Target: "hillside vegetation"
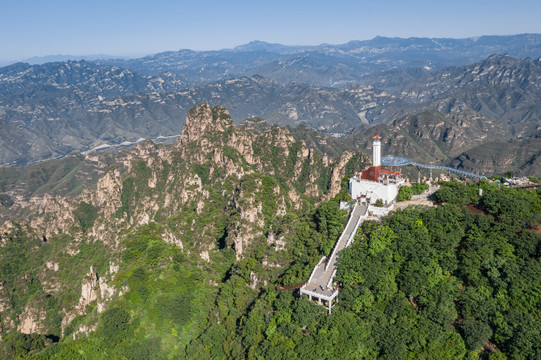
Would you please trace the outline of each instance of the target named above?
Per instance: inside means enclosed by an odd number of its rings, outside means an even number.
[[[126,233],[118,250],[104,258],[102,243],[81,244],[77,256],[64,255],[58,259],[65,283],[92,264],[98,273],[107,273],[107,264],[114,260],[119,267],[111,282],[127,292],[108,302],[105,311],[98,313],[93,302],[61,332],[58,313],[63,306],[77,299],[77,288],[72,289],[61,297],[46,295],[34,274],[21,281],[17,273],[30,273],[52,255],[50,247],[59,248],[67,239],[58,236],[45,246],[19,235],[16,242],[2,248],[2,273],[8,285],[27,289],[24,294],[14,290],[10,303],[23,307],[25,301],[43,301],[47,314],[44,321],[51,333],[44,335],[3,334],[2,350],[7,358],[16,355],[39,359],[80,357],[89,359],[124,358],[135,359],[188,358],[219,359],[236,358],[368,359],[372,358],[401,359],[411,356],[424,359],[536,358],[541,355],[539,344],[541,327],[539,284],[541,237],[522,226],[539,225],[541,194],[522,190],[501,190],[482,183],[487,195],[478,198],[478,186],[448,183],[435,197],[444,204],[436,208],[411,208],[391,215],[380,224],[367,222],[359,230],[354,245],[343,252],[339,260],[338,278],[343,288],[333,314],[290,291],[276,291],[276,284],[289,284],[305,280],[318,257],[329,251],[324,242],[336,240],[346,220],[335,201],[326,202],[303,215],[289,211],[287,225],[293,236],[272,261],[286,260],[282,267],[266,267],[272,246],[264,246],[249,256],[236,260],[233,251],[225,247],[213,253],[211,263],[203,264],[185,250],[162,241],[167,225],[157,222],[138,227]],[[477,202],[484,213],[475,215],[461,205]],[[86,335],[78,332],[85,325],[95,330]],[[40,249],[28,256],[24,250],[36,246]],[[62,337],[58,343],[49,344],[55,337]]]
[[[334,161],[305,146],[283,128],[261,128],[256,135],[235,127],[225,108],[201,105],[191,109],[178,145],[160,146],[147,142],[113,157],[126,168],[110,166],[98,180],[96,186],[71,197],[34,196],[33,201],[10,204],[11,219],[0,225],[0,319],[1,327],[0,358],[59,359],[73,358],[94,359],[370,359],[377,358],[470,359],[539,358],[541,354],[541,283],[541,237],[535,231],[541,224],[541,192],[500,188],[483,181],[479,184],[446,183],[434,196],[439,205],[432,208],[411,208],[391,214],[380,223],[367,221],[358,231],[354,244],[340,255],[337,276],[343,290],[332,313],[292,291],[277,291],[277,285],[293,285],[306,281],[319,258],[330,253],[347,220],[347,213],[339,208],[339,200],[347,198],[347,176],[365,166],[362,153],[346,153]]]

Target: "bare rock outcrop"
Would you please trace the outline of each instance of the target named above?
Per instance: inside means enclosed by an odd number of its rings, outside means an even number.
[[[165,229],[161,234],[161,238],[168,243],[173,244],[182,249],[184,248],[181,238],[176,235],[171,231],[169,229]]]
[[[91,325],[83,324],[76,330],[74,332],[72,336],[74,340],[81,337],[86,336],[91,332],[95,331],[97,328],[98,324],[97,322]]]
[[[97,272],[92,265],[81,285],[81,295],[78,303],[73,311],[65,309],[63,311],[64,315],[62,321],[62,335],[67,326],[79,315],[85,315],[87,305],[92,305],[95,301],[97,313],[101,313],[105,310],[108,302],[115,296],[120,296],[129,290],[128,288],[118,289],[113,285],[110,284],[114,276],[119,270],[119,265],[113,262],[111,262],[107,271],[101,277]],[[74,338],[82,334],[86,334],[91,331],[95,330],[96,326],[92,325],[91,326],[83,325],[74,332]]]
[[[1,281],[0,283],[0,313],[4,312],[9,306],[9,299],[4,293],[4,285]]]
[[[84,313],[84,308],[88,305],[93,301],[97,300],[99,295],[99,288],[98,284],[99,278],[97,273],[95,269],[91,266],[86,279],[83,280],[81,287],[81,294],[77,308],[80,313]]]
[[[44,215],[33,217],[30,221],[30,226],[34,229],[43,233],[46,238],[48,238],[59,233],[68,232],[76,220],[73,213],[77,206],[67,198],[59,196],[53,197],[47,194],[41,197],[33,197],[24,205],[34,213]]]
[[[214,108],[207,104],[201,104],[190,109],[187,115],[185,124],[184,124],[181,135],[179,139],[179,145],[185,145],[191,142],[197,141],[201,141],[203,137],[212,132],[225,132],[227,128],[234,126],[234,124],[230,117],[228,112],[225,108],[218,106]]]
[[[342,179],[345,175],[345,170],[346,165],[354,155],[354,153],[347,151],[342,154],[336,162],[333,167],[331,172],[331,176],[329,189],[326,195],[327,200],[336,196],[340,192]]]
[[[119,271],[119,266],[115,263],[111,263],[108,270],[105,273],[103,277],[100,277],[95,269],[91,266],[86,278],[82,281],[81,290],[81,295],[76,309],[79,314],[84,314],[86,306],[91,304],[95,300],[97,303],[97,308],[98,312],[102,312],[105,308],[106,302],[112,299],[112,298],[118,290],[114,286],[110,285],[107,280],[112,280],[112,277]]]
[[[19,324],[17,328],[17,331],[24,334],[41,333],[43,329],[43,322],[46,316],[46,311],[38,307],[35,307],[28,303],[23,313],[19,317]]]
[[[0,247],[3,247],[10,238],[10,233],[18,226],[11,220],[6,220],[0,227]]]
[[[117,210],[122,204],[121,200],[122,188],[122,180],[120,172],[118,168],[113,168],[106,172],[104,176],[99,179],[97,184],[97,188],[94,194],[94,205],[101,207],[104,217],[108,218],[114,215]]]

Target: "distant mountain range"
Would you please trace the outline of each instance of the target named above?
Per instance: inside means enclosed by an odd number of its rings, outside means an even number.
[[[281,82],[293,81],[322,86],[343,86],[357,82],[366,74],[394,69],[421,68],[427,70],[437,70],[450,66],[459,66],[479,61],[493,54],[507,54],[516,58],[537,57],[541,54],[541,34],[522,34],[510,36],[486,36],[464,39],[436,38],[399,38],[377,37],[371,40],[353,41],[338,45],[325,44],[316,46],[288,46],[257,41],[231,49],[212,51],[197,51],[185,50],[165,52],[137,59],[121,60],[108,59],[99,62],[108,65],[112,65],[151,75],[156,75],[166,72],[176,73],[190,87],[225,79],[246,76],[258,75]]]
[[[21,61],[23,62],[35,65],[40,65],[52,62],[83,61],[81,60],[90,61],[112,59],[118,58],[118,56],[115,56],[103,54],[75,55],[65,55],[59,54],[57,55],[35,56]]]
[[[400,39],[382,38],[340,45],[294,46],[254,42],[233,49],[210,52],[181,51],[164,53],[132,60],[69,61],[32,65],[18,63],[0,69],[0,120],[3,124],[0,136],[0,164],[23,165],[47,158],[63,156],[73,151],[84,151],[101,145],[179,134],[188,108],[203,102],[227,107],[235,121],[258,117],[271,124],[294,127],[301,125],[335,136],[361,134],[355,146],[366,145],[361,135],[373,132],[373,125],[384,123],[390,136],[409,134],[410,141],[389,145],[419,160],[438,162],[454,162],[460,166],[473,164],[474,153],[455,161],[455,157],[485,142],[513,142],[513,146],[532,137],[541,126],[541,60],[541,34],[468,39]],[[443,123],[449,134],[458,134],[455,142],[448,142],[439,135],[431,135],[440,152],[424,149],[423,136],[416,137],[422,127],[430,128]],[[478,129],[470,141],[459,137],[473,135],[463,129]],[[520,59],[507,55],[490,55],[503,52],[520,56],[531,56]],[[468,61],[487,55],[482,60],[472,63]],[[482,137],[484,131],[491,133]]]

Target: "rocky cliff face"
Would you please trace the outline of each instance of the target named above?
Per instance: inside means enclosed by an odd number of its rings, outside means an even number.
[[[205,104],[190,109],[183,131],[175,148],[160,147],[148,142],[120,154],[116,163],[122,163],[127,175],[121,175],[121,169],[117,167],[110,168],[98,181],[95,190],[83,192],[79,197],[72,199],[59,196],[38,196],[16,202],[14,212],[30,211],[42,215],[31,217],[30,226],[47,237],[60,233],[69,233],[77,222],[76,211],[82,200],[97,209],[99,220],[82,237],[106,239],[110,237],[108,233],[111,226],[120,226],[125,222],[132,224],[147,224],[158,212],[173,213],[192,201],[198,202],[197,211],[202,212],[204,200],[210,195],[205,185],[215,185],[230,177],[236,182],[254,172],[281,177],[286,188],[282,192],[287,195],[283,203],[298,207],[302,196],[319,197],[325,193],[333,197],[339,189],[339,183],[344,173],[344,166],[351,157],[351,153],[347,153],[336,162],[305,146],[303,142],[296,141],[288,129],[273,128],[256,135],[235,127],[226,109],[221,107],[211,107]],[[135,190],[147,193],[136,201],[128,199],[124,190],[127,181]],[[126,205],[135,205],[136,209],[125,211]],[[155,192],[157,188],[168,189],[162,192]],[[140,183],[132,184],[139,177]]]
[[[23,239],[27,247],[21,254],[36,256],[36,273],[19,280],[9,280],[9,286],[0,290],[0,305],[6,314],[13,314],[0,320],[4,329],[16,328],[20,331],[46,333],[57,326],[63,334],[73,334],[74,338],[96,328],[96,320],[80,321],[82,317],[103,312],[108,306],[108,302],[126,293],[130,288],[112,285],[122,261],[114,256],[121,253],[132,235],[142,228],[153,228],[156,223],[167,224],[156,230],[157,237],[180,248],[187,254],[198,254],[201,262],[213,262],[220,250],[232,248],[238,261],[266,248],[273,247],[273,253],[281,251],[287,247],[292,235],[285,230],[288,212],[308,207],[315,202],[334,196],[340,189],[341,180],[354,158],[354,153],[346,153],[336,160],[328,157],[296,140],[288,129],[275,127],[255,134],[236,127],[225,108],[202,104],[190,110],[177,145],[166,146],[145,142],[115,155],[115,165],[105,170],[93,189],[86,189],[77,196],[69,197],[47,195],[16,199],[11,208],[11,214],[25,218],[25,222],[8,220],[0,226],[0,246],[13,248],[13,239]],[[22,306],[10,307],[10,292],[13,286],[38,292],[41,297],[29,297]],[[69,297],[57,311],[47,310],[47,296],[55,298]],[[89,257],[90,248],[95,255]],[[273,262],[273,267],[281,266]]]
[[[42,323],[45,318],[45,312],[41,309],[28,304],[19,318],[19,324],[17,328],[18,331],[23,334],[42,333],[44,329]]]
[[[114,168],[110,170],[102,177],[98,181],[96,191],[89,194],[93,204],[103,209],[103,213],[104,217],[111,217],[122,204],[121,200],[122,188],[122,180],[120,172],[118,168]]]
[[[337,195],[341,189],[341,182],[343,178],[346,174],[346,166],[353,157],[354,153],[349,151],[342,154],[338,159],[335,166],[333,168],[331,173],[331,177],[330,181],[329,190],[326,196],[327,198],[331,198]]]
[[[283,182],[272,187],[272,194],[277,203],[274,207],[277,215],[284,215],[288,207],[301,208],[303,197],[319,198],[325,193],[333,197],[339,189],[340,174],[344,175],[344,168],[347,161],[342,159],[335,163],[296,140],[286,128],[268,128],[264,131],[254,134],[235,126],[226,109],[219,107],[211,107],[204,104],[190,110],[177,146],[183,158],[208,167],[209,181],[214,185],[224,182],[224,178],[213,178],[220,173],[234,182],[241,181],[238,185],[232,184],[236,189],[231,200],[236,213],[240,215],[239,223],[230,230],[237,257],[241,257],[247,246],[256,237],[264,234],[265,216],[261,196],[263,181],[257,174],[266,174],[280,178]],[[250,177],[249,191],[245,191],[246,177]],[[331,172],[335,175],[331,181],[327,180]],[[321,177],[325,177],[325,181],[320,181]],[[197,184],[198,189],[202,186]]]

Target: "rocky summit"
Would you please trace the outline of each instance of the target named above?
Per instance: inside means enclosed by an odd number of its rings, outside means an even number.
[[[148,141],[114,155],[113,163],[93,154],[86,155],[87,159],[101,164],[94,167],[102,169],[94,188],[87,188],[78,195],[70,196],[20,193],[8,203],[3,203],[0,248],[14,250],[9,254],[2,252],[2,261],[5,265],[19,255],[32,262],[4,271],[0,296],[2,307],[2,336],[14,330],[24,334],[51,334],[60,338],[77,338],[95,331],[99,317],[117,304],[141,291],[132,284],[133,271],[154,272],[148,265],[137,265],[127,258],[142,255],[135,246],[143,246],[156,254],[154,266],[168,278],[168,268],[190,253],[194,266],[213,266],[231,256],[239,262],[256,256],[263,261],[261,268],[252,274],[252,287],[258,286],[258,272],[281,274],[278,270],[295,260],[282,254],[284,245],[293,241],[294,234],[288,230],[292,225],[287,219],[292,213],[300,214],[310,208],[314,202],[334,197],[341,189],[341,180],[346,172],[361,168],[363,155],[348,153],[337,159],[330,159],[295,139],[287,129],[276,127],[256,135],[236,127],[225,107],[202,104],[189,110],[182,133],[176,145],[157,145]],[[196,269],[197,287],[204,290],[200,295],[185,293],[200,298],[213,289],[221,274],[212,270],[207,276]],[[161,298],[174,296],[174,289],[163,283]],[[186,321],[195,321],[199,315],[186,315]],[[169,252],[174,259],[160,257]]]

